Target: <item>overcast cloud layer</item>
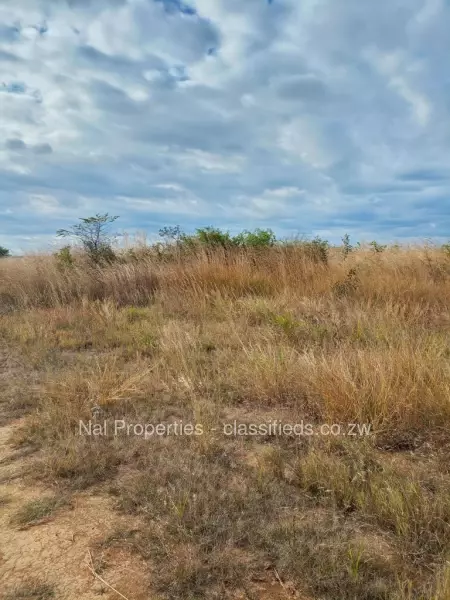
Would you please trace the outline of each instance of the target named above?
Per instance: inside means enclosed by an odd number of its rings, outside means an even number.
[[[48,245],[56,229],[72,224],[79,217],[107,211],[119,215],[122,229],[155,232],[164,224],[179,224],[187,230],[211,223],[234,231],[242,228],[271,227],[279,234],[319,234],[336,242],[346,231],[355,239],[450,238],[450,5],[448,0],[205,0],[71,0],[2,0],[0,7],[0,244],[19,252]]]

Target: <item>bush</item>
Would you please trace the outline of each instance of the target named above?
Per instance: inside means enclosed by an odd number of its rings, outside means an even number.
[[[186,249],[194,249],[200,247],[229,249],[234,247],[251,248],[272,247],[276,242],[276,237],[271,229],[261,229],[257,228],[253,231],[245,230],[232,237],[228,231],[223,231],[219,228],[210,226],[196,229],[195,234],[191,235],[185,234],[178,225],[176,226],[167,226],[160,229],[159,234],[165,241],[168,246],[174,245]]]
[[[0,246],[0,258],[9,257],[10,255],[10,250],[2,246]]]
[[[303,248],[306,256],[314,262],[319,263],[328,264],[329,246],[329,242],[320,238],[321,237],[317,236],[313,240],[309,241],[301,242]]]
[[[265,230],[257,228],[253,232],[246,230],[242,232],[233,238],[235,245],[243,247],[270,247],[274,245],[276,241],[276,236],[270,228]]]
[[[236,244],[228,231],[224,232],[218,228],[210,227],[201,228],[196,230],[196,236],[199,243],[206,246],[211,247],[217,247],[228,248]]]
[[[354,248],[350,242],[350,236],[347,234],[345,234],[342,239],[343,245],[343,251],[344,259],[347,258],[350,253],[353,252]]]
[[[74,260],[72,255],[70,246],[63,246],[59,251],[54,254],[58,267],[63,269],[72,267],[74,263]]]
[[[445,254],[449,259],[450,257],[450,243],[447,243],[442,245],[442,248]]]
[[[371,241],[369,245],[370,245],[375,253],[382,253],[387,247],[386,245],[382,245],[375,241]]]

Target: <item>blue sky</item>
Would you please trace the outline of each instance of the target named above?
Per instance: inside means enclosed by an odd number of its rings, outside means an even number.
[[[271,227],[280,235],[320,235],[336,242],[346,231],[354,239],[405,240],[433,238],[439,241],[450,238],[450,7],[447,0],[192,0],[173,0],[2,0],[0,7],[0,244],[19,252],[48,247],[54,239],[54,232],[98,211],[120,215],[119,227],[130,232],[145,230],[152,236],[161,226],[179,224],[187,231],[210,223],[234,231],[244,228]]]

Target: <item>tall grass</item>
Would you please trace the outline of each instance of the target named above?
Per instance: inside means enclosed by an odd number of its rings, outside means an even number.
[[[344,261],[339,250],[331,251],[329,264],[317,260],[307,252],[301,243],[264,248],[220,249],[198,250],[190,253],[161,255],[150,249],[138,255],[122,254],[116,263],[102,266],[94,265],[81,256],[77,256],[73,265],[60,264],[53,255],[31,256],[0,261],[0,298],[2,307],[53,307],[88,300],[111,300],[121,306],[150,303],[157,289],[173,292],[202,293],[213,290],[222,291],[230,295],[289,295],[295,298],[331,294],[345,297],[353,294],[359,299],[374,304],[399,302],[405,309],[425,310],[431,306],[444,306],[450,287],[450,262],[443,251],[417,248],[375,254],[365,250],[353,253]],[[345,286],[351,271],[355,276],[351,285]]]
[[[112,265],[94,266],[78,255],[72,264],[63,264],[50,255],[0,261],[0,338],[6,349],[14,348],[37,373],[38,383],[17,441],[39,448],[36,474],[74,489],[110,482],[120,510],[141,515],[144,522],[139,532],[126,538],[149,561],[156,592],[169,599],[223,598],[243,585],[252,598],[252,576],[267,577],[267,564],[296,589],[307,597],[392,600],[448,598],[450,459],[450,261],[444,251],[422,247],[376,251],[362,248],[344,255],[339,248],[317,256],[313,247],[299,243],[257,248],[197,248],[189,252],[143,248],[120,255]],[[135,422],[201,421],[208,430],[198,439],[85,438],[78,435],[77,422],[89,418],[98,407],[108,422],[120,417]],[[305,420],[314,424],[371,425],[371,436],[342,439],[261,435],[254,438],[227,438],[220,434],[223,422],[264,423],[273,420],[295,423]],[[13,371],[3,383],[9,398],[22,385]]]

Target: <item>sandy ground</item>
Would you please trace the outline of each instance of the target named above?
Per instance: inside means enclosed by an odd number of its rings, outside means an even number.
[[[152,592],[148,565],[139,556],[125,548],[115,547],[103,548],[98,545],[115,531],[139,528],[139,523],[129,516],[120,515],[113,509],[113,500],[107,496],[84,492],[73,495],[68,503],[57,509],[51,516],[26,526],[15,525],[11,518],[29,502],[52,496],[56,493],[27,476],[32,469],[35,458],[32,454],[14,448],[11,441],[15,429],[21,426],[20,411],[11,410],[10,398],[17,398],[17,392],[12,383],[17,378],[33,381],[33,373],[28,371],[8,352],[0,350],[0,599],[15,600],[46,600],[51,596],[33,595],[29,592],[30,583],[50,586],[55,600],[109,600],[121,598],[127,600],[159,600]],[[273,573],[267,573],[263,581],[254,581],[232,597],[236,600],[280,600],[288,598],[307,599],[277,580]]]
[[[19,421],[0,427],[0,582],[0,598],[23,598],[13,592],[31,580],[47,584],[54,588],[54,599],[61,600],[104,600],[122,598],[128,600],[156,600],[149,590],[148,567],[140,558],[124,549],[112,548],[102,551],[96,545],[117,529],[133,527],[137,524],[113,511],[110,498],[82,493],[75,495],[71,504],[60,508],[52,516],[25,527],[16,526],[11,523],[11,518],[25,503],[50,495],[51,491],[42,486],[29,484],[23,475],[31,465],[32,458],[14,450],[9,441],[15,428],[21,425]],[[298,594],[277,582],[252,584],[250,596],[246,593],[236,594],[236,599],[279,600],[283,598],[301,598]],[[93,566],[104,582],[94,575],[89,567]]]
[[[111,549],[101,553],[94,545],[117,528],[130,525],[129,519],[125,524],[124,518],[115,513],[108,498],[86,494],[76,495],[72,505],[59,509],[49,518],[25,528],[11,525],[11,516],[26,503],[49,495],[50,491],[41,486],[28,486],[21,474],[29,465],[30,458],[14,451],[9,442],[13,429],[18,426],[18,422],[0,427],[0,577],[1,585],[0,596],[6,596],[31,579],[54,586],[55,598],[63,600],[94,600],[110,598],[121,598],[120,594],[130,599],[143,600],[149,598],[145,564],[136,556],[121,550]],[[101,577],[118,591],[113,591],[93,575],[89,567],[92,556],[94,565],[101,564]]]

